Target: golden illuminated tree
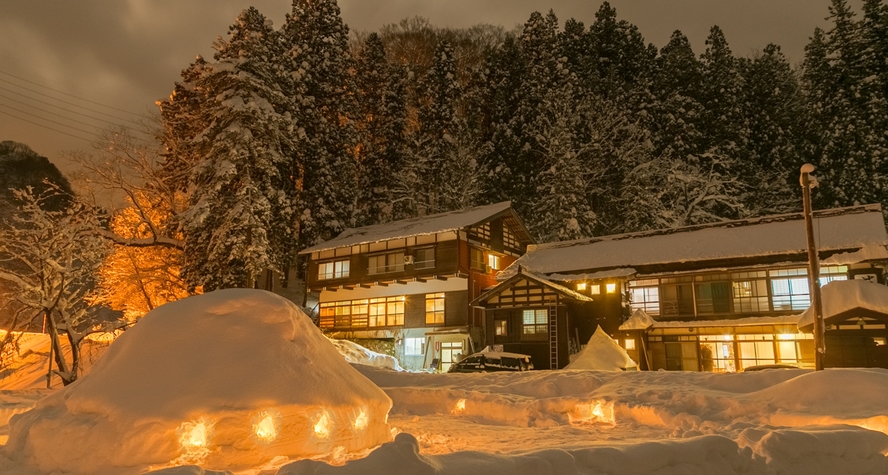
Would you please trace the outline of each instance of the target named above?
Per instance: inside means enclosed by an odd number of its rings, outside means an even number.
[[[180,275],[182,249],[166,246],[144,246],[116,245],[113,252],[105,259],[99,273],[102,300],[112,308],[123,311],[127,320],[134,321],[157,306],[189,296],[187,287]],[[148,222],[163,226],[173,215],[157,200],[153,200],[144,193],[138,192],[127,198],[131,205],[115,213],[110,224],[110,231],[124,239],[137,240],[151,237],[153,232]]]

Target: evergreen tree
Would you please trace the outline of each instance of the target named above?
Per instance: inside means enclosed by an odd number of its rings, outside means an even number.
[[[296,187],[301,193],[299,216],[300,230],[300,246],[307,246],[333,238],[343,230],[356,224],[355,214],[358,182],[356,156],[358,141],[355,123],[357,112],[355,101],[356,88],[352,74],[353,62],[348,49],[348,28],[343,23],[335,0],[294,0],[291,14],[287,15],[281,34],[291,72],[290,80],[285,89],[292,100],[291,118],[298,126],[296,133],[301,140],[292,157],[294,173],[298,178]]]
[[[389,64],[386,59],[385,47],[377,34],[373,33],[366,40],[361,54],[356,63],[356,76],[359,113],[357,121],[360,135],[359,162],[360,166],[361,196],[358,201],[362,207],[363,224],[375,224],[408,217],[409,213],[401,200],[396,202],[395,195],[405,158],[407,145],[405,140],[407,116],[406,99],[406,73],[401,66]]]
[[[286,151],[290,149],[290,119],[275,108],[285,102],[285,96],[278,86],[273,68],[275,33],[257,10],[251,8],[242,12],[229,31],[229,39],[216,42],[215,63],[206,65],[206,75],[196,83],[207,99],[203,106],[201,122],[207,126],[192,138],[191,148],[201,151],[190,175],[192,190],[188,210],[184,213],[186,245],[184,274],[189,284],[209,290],[228,287],[252,286],[259,273],[269,269],[282,270],[293,243],[292,207],[284,191],[289,183],[283,172],[289,162]]]

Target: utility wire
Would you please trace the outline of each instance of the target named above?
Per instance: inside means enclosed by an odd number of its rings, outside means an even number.
[[[59,133],[65,135],[82,140],[89,143],[94,143],[94,141],[62,131],[61,131],[33,121],[19,117],[13,114],[0,110],[0,114],[4,114],[25,122]]]
[[[140,114],[139,114],[128,111],[87,99],[62,91],[19,77],[1,70],[0,73],[27,83],[53,91],[58,93],[84,101],[90,103],[111,109],[130,114],[141,118]]]
[[[60,122],[45,118],[35,114],[12,107],[4,104],[0,104],[8,109],[31,116],[35,117],[42,120],[65,127],[81,132],[92,135],[98,135],[94,132],[88,131]],[[89,126],[89,124],[80,123],[80,124]]]
[[[70,105],[92,112],[96,113],[116,119],[120,121],[125,121],[137,125],[143,125],[132,120],[119,117],[93,109],[68,101],[63,100],[41,92],[28,88],[0,78],[0,81],[42,96]],[[14,92],[7,89],[3,89],[7,91]]]
[[[94,120],[106,123],[115,126],[119,126],[129,130],[136,130],[127,126],[123,126],[117,123],[106,120],[54,105],[50,103],[31,98],[26,96],[22,96],[40,103],[50,105],[48,106],[56,107],[64,111],[82,116]],[[32,108],[39,111],[50,114],[85,125],[92,126],[91,124],[86,124],[77,120],[62,116],[55,112],[40,108],[24,101],[22,101],[0,94],[0,97]],[[0,87],[0,90],[7,90],[1,87]]]

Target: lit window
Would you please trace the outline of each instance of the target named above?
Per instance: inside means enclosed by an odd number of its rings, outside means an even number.
[[[435,293],[433,294],[426,294],[426,323],[431,325],[444,323],[444,305],[445,301],[444,299],[445,293]]]
[[[523,326],[522,337],[524,339],[543,339],[546,337],[548,322],[547,314],[545,309],[532,309],[530,310],[524,310],[522,317]]]
[[[321,263],[318,264],[318,280],[344,278],[349,276],[350,263],[349,260],[339,260],[341,261],[336,261]]]
[[[495,320],[495,335],[500,336],[504,336],[508,334],[507,320]]]
[[[607,283],[606,286],[606,292],[610,294],[611,293],[615,293],[616,289],[616,284],[614,283]]]
[[[394,297],[369,299],[368,311],[369,327],[386,326],[396,326],[404,324],[404,312],[405,296],[398,296]]]
[[[600,285],[596,284],[592,285],[590,285],[590,294],[593,295],[599,295],[601,290]]]
[[[624,344],[624,348],[627,350],[634,350],[635,348],[635,339],[625,339]]]
[[[491,269],[496,270],[500,269],[500,257],[496,255],[492,254],[488,254],[488,267]]]
[[[423,354],[424,344],[424,338],[405,338],[405,349],[404,354],[414,356]]]
[[[639,309],[643,310],[650,315],[659,315],[660,306],[659,299],[659,288],[655,286],[653,287],[634,287],[630,289],[631,295],[631,308],[635,310]]]
[[[580,282],[582,283],[578,283],[576,287],[578,291],[585,291],[587,288],[587,283],[585,282]]]

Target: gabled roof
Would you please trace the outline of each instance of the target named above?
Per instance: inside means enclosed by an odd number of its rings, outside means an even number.
[[[523,268],[519,268],[515,274],[510,278],[498,284],[481,295],[472,301],[469,305],[476,306],[499,294],[507,289],[514,283],[522,279],[529,280],[549,288],[559,294],[568,298],[581,302],[593,302],[592,298],[583,294],[579,293],[564,286],[553,282],[543,275],[529,271]]]
[[[584,272],[651,265],[700,261],[713,261],[737,258],[802,254],[806,253],[806,232],[802,213],[797,213],[687,227],[599,237],[531,246],[526,253],[502,273],[505,278],[512,274],[519,265],[536,272],[547,274]],[[888,238],[880,205],[863,205],[815,212],[814,233],[820,251],[842,251],[862,249],[867,246],[888,246]]]
[[[509,222],[517,223],[526,234],[518,237],[530,243],[534,242],[532,237],[524,231],[524,226],[517,214],[512,210],[510,200],[500,203],[409,219],[345,230],[340,235],[333,239],[302,250],[299,254],[304,254],[343,247],[422,235],[427,235],[457,230],[483,223],[499,217],[505,217]]]
[[[864,310],[888,318],[888,286],[861,280],[848,280],[846,281],[832,281],[822,287],[821,296],[823,316],[824,322],[828,324],[837,323],[831,320],[840,320],[847,317],[852,310]],[[798,327],[803,331],[809,331],[813,329],[814,319],[814,307],[809,307],[801,316],[798,321]]]

